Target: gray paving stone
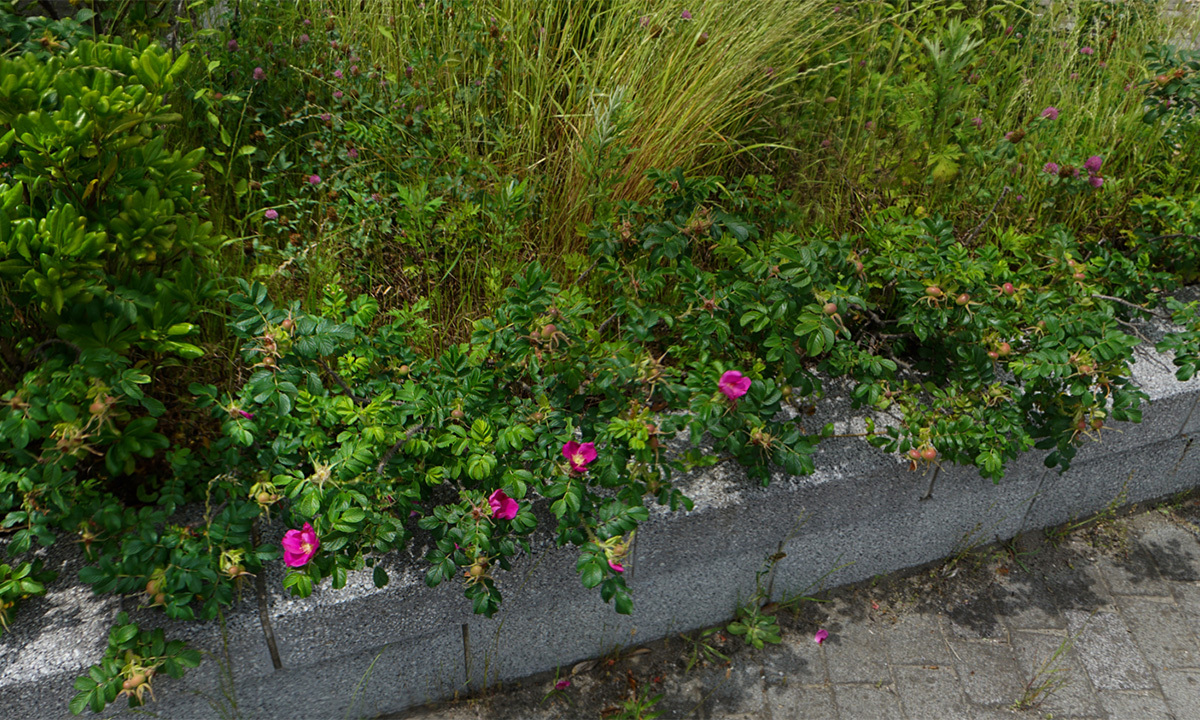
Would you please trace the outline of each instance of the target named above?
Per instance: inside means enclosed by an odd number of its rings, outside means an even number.
[[[1107,691],[1098,693],[1099,699],[1102,706],[1113,720],[1133,719],[1142,720],[1179,720],[1170,711],[1163,699],[1155,695],[1143,693]]]
[[[846,720],[852,719],[897,719],[906,717],[901,710],[895,690],[889,685],[876,686],[872,685],[839,685],[834,685],[834,696],[841,717]]]
[[[1155,561],[1149,552],[1139,543],[1131,541],[1128,556],[1111,557],[1101,554],[1095,560],[1096,566],[1103,576],[1110,591],[1115,595],[1170,596],[1169,584],[1162,579],[1156,567]]]
[[[708,668],[700,673],[704,696],[703,708],[718,717],[724,717],[736,714],[751,714],[761,712],[765,704],[763,672],[758,663],[744,662],[736,663],[728,670],[719,666]]]
[[[951,642],[956,658],[956,669],[968,699],[975,704],[1008,706],[1019,698],[1023,690],[1023,680],[1009,645],[986,642]]]
[[[768,686],[783,685],[823,685],[829,682],[826,670],[823,647],[812,641],[810,637],[797,638],[789,633],[784,635],[784,642],[763,655],[762,662],[765,680]]]
[[[1066,623],[1044,581],[1040,575],[1034,572],[1018,571],[1014,569],[1009,576],[999,581],[997,587],[999,591],[998,596],[1003,606],[1003,619],[1011,630],[1051,628],[1062,629],[1066,627]]]
[[[837,720],[832,690],[828,687],[815,687],[795,685],[769,687],[766,694],[766,700],[772,720]]]
[[[1200,544],[1190,532],[1175,524],[1164,521],[1156,527],[1149,529],[1142,534],[1140,541],[1153,558],[1162,577],[1175,582],[1191,582],[1200,581]]]
[[[1023,631],[1014,634],[1013,639],[1014,650],[1029,687],[1032,691],[1046,681],[1053,683],[1052,689],[1043,696],[1037,708],[1040,712],[1051,714],[1055,717],[1090,717],[1101,716],[1103,711],[1095,696],[1086,672],[1074,648],[1070,647],[1059,650],[1068,639],[1067,633],[1055,634],[1039,633]]]
[[[1149,669],[1130,635],[1130,631],[1118,615],[1111,612],[1099,612],[1092,614],[1072,610],[1066,612],[1069,632],[1076,636],[1074,646],[1096,689],[1119,690],[1149,689],[1154,686]]]
[[[887,663],[886,645],[881,629],[873,624],[861,622],[842,622],[841,629],[831,632],[824,646],[830,681],[836,683],[875,683],[891,681]]]
[[[1173,584],[1173,594],[1182,613],[1189,623],[1200,633],[1200,586],[1188,584],[1177,584]]]
[[[1123,597],[1116,600],[1122,615],[1145,659],[1155,668],[1200,667],[1200,650],[1189,622],[1171,600],[1161,601],[1145,598]]]
[[[952,666],[892,666],[902,705],[910,718],[941,718],[945,720],[966,720],[970,715],[963,693]]]
[[[1096,610],[1108,610],[1114,607],[1113,598],[1098,568],[1091,565],[1086,556],[1074,556],[1060,548],[1055,551],[1056,559],[1037,563],[1036,568],[1041,571],[1049,594],[1060,612],[1072,610],[1089,613]],[[1067,556],[1072,556],[1068,565]]]
[[[953,663],[953,657],[942,632],[942,618],[933,614],[914,614],[901,617],[896,624],[886,629],[884,634],[888,645],[891,662],[898,665],[947,665]]]
[[[1200,706],[1200,670],[1165,670],[1158,672],[1158,677],[1166,703],[1178,720],[1190,720],[1196,717]]]

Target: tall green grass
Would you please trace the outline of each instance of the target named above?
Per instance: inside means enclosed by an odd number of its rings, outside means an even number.
[[[952,3],[915,1],[852,4],[848,38],[816,61],[837,64],[826,72],[809,74],[792,88],[759,138],[796,149],[770,156],[810,218],[849,231],[881,207],[898,206],[910,212],[948,215],[966,230],[988,213],[1006,187],[1012,188],[996,209],[999,217],[1027,228],[1059,221],[1083,228],[1123,222],[1129,201],[1150,185],[1160,192],[1194,193],[1200,185],[1200,136],[1174,119],[1143,123],[1146,72],[1143,54],[1150,42],[1197,37],[1199,14],[1172,14],[1164,3],[1130,2],[997,2]],[[1091,154],[1104,157],[1102,190],[1072,194],[1049,182],[1043,168],[1046,162],[1078,165]],[[1020,128],[1029,134],[1018,144],[1005,143],[1004,134]],[[1058,120],[1044,122],[1038,115],[1049,106],[1059,110]]]
[[[722,171],[741,149],[740,136],[762,111],[771,96],[796,77],[796,69],[833,44],[844,24],[829,3],[816,0],[762,0],[754,2],[681,2],[654,0],[495,0],[475,3],[404,0],[334,0],[330,5],[341,34],[396,76],[411,66],[435,97],[449,105],[462,149],[492,164],[502,173],[535,178],[540,204],[527,232],[541,254],[552,257],[584,249],[575,227],[590,220],[597,172],[586,166],[585,142],[597,132],[597,108],[609,105],[615,93],[624,97],[627,122],[612,143],[628,150],[607,174],[618,179],[609,190],[611,198],[638,200],[649,194],[642,174],[651,167]],[[487,100],[477,101],[471,87],[481,81],[489,91]]]

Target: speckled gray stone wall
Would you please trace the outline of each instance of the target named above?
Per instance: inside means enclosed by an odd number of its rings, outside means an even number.
[[[0,641],[0,703],[9,719],[65,717],[73,679],[102,655],[105,633],[117,611],[126,610],[147,626],[160,626],[213,655],[182,680],[157,679],[155,711],[168,718],[219,718],[221,658],[229,657],[241,717],[368,717],[561,666],[625,646],[724,621],[755,588],[755,575],[770,554],[784,552],[770,580],[775,598],[851,582],[935,560],[974,545],[1003,539],[1101,510],[1122,494],[1129,504],[1200,486],[1200,448],[1192,448],[1200,426],[1200,380],[1178,383],[1168,358],[1140,349],[1133,376],[1151,398],[1142,423],[1106,428],[1100,442],[1086,444],[1068,473],[1045,469],[1037,452],[1018,459],[999,485],[983,479],[972,469],[947,467],[932,473],[911,473],[904,462],[854,437],[831,438],[818,446],[815,475],[798,479],[780,474],[764,489],[728,465],[711,468],[681,481],[697,505],[692,512],[655,511],[638,533],[627,577],[636,597],[633,617],[620,616],[577,582],[574,553],[543,536],[498,582],[507,600],[494,619],[473,616],[456,583],[429,590],[423,583],[422,542],[387,560],[391,585],[376,591],[367,573],[358,574],[341,592],[322,587],[304,601],[283,594],[280,568],[272,568],[267,579],[271,616],[285,669],[274,671],[264,642],[252,590],[228,613],[226,644],[215,623],[173,623],[138,605],[138,598],[97,597],[73,582],[81,562],[76,545],[63,542],[44,553],[48,565],[61,573],[45,597],[27,600]],[[846,401],[848,388],[831,382],[815,416],[847,435],[862,430],[863,422]],[[1154,340],[1163,328],[1147,327]]]

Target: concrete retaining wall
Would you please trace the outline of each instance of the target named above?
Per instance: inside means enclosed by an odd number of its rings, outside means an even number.
[[[457,583],[426,589],[419,540],[407,556],[388,558],[391,585],[379,592],[363,572],[340,592],[323,587],[303,602],[282,594],[279,566],[267,577],[271,615],[285,669],[273,671],[250,588],[227,618],[228,644],[215,623],[170,623],[158,613],[137,608],[137,598],[96,597],[73,582],[82,561],[75,545],[65,541],[46,552],[47,564],[61,573],[44,598],[29,599],[20,609],[11,630],[0,637],[0,704],[7,718],[66,718],[73,679],[101,656],[107,631],[116,612],[127,610],[145,626],[158,625],[227,661],[234,674],[239,717],[368,717],[580,661],[606,651],[721,622],[755,589],[755,575],[769,555],[783,549],[773,580],[774,596],[846,583],[932,561],[976,544],[1003,539],[1101,510],[1122,493],[1130,504],[1200,486],[1200,448],[1191,448],[1200,428],[1200,381],[1177,383],[1169,359],[1143,350],[1133,370],[1137,382],[1152,396],[1143,423],[1104,430],[1102,442],[1085,445],[1069,473],[1045,470],[1040,452],[1020,458],[997,486],[970,469],[946,467],[933,476],[908,471],[905,463],[857,438],[834,438],[820,444],[813,477],[794,478],[779,474],[766,489],[728,467],[720,466],[684,479],[685,491],[698,502],[692,513],[655,512],[639,531],[627,573],[636,604],[633,617],[623,617],[578,583],[574,552],[540,538],[531,557],[520,557],[513,572],[498,575],[505,605],[493,620],[472,615]],[[222,700],[218,662],[211,657],[182,680],[156,679],[158,702],[149,709],[169,718],[219,717],[210,702]],[[831,386],[814,419],[834,420],[840,434],[863,428],[837,386]]]

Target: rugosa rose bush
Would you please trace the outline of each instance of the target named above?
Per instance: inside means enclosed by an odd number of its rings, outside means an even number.
[[[651,172],[658,194],[649,204],[622,204],[592,227],[596,264],[588,281],[563,288],[536,264],[518,276],[493,315],[477,320],[471,339],[430,358],[411,349],[412,313],[380,318],[373,298],[350,299],[332,284],[314,312],[274,303],[263,286],[242,281],[230,300],[247,380],[231,394],[198,383],[189,388],[222,429],[209,451],[226,470],[206,490],[213,520],[181,530],[198,570],[180,586],[178,570],[113,564],[87,576],[105,587],[147,585],[147,595],[177,610],[188,605],[173,593],[204,601],[206,615],[231,598],[224,588],[280,555],[281,544],[255,540],[255,519],[270,512],[292,529],[285,586],[302,597],[327,578],[340,589],[354,570],[371,568],[377,586],[389,581],[379,559],[426,532],[426,583],[459,582],[476,612],[492,616],[500,606],[504,575],[539,524],[534,506],[548,509],[557,543],[577,547],[580,581],[627,614],[634,601],[625,577],[633,535],[654,502],[673,510],[692,506],[674,482],[680,474],[720,462],[739,462],[750,478],[767,484],[776,468],[795,475],[813,472],[813,449],[833,428],[812,417],[824,375],[847,377],[858,406],[892,410],[899,423],[869,435],[868,441],[909,460],[914,469],[947,462],[973,465],[998,481],[1007,462],[1034,445],[1051,450],[1046,463],[1067,468],[1079,443],[1102,435],[1109,420],[1137,420],[1143,395],[1129,380],[1134,338],[1125,324],[1149,311],[1178,280],[1145,254],[1129,259],[1109,245],[1054,229],[1035,239],[1009,232],[968,243],[947,222],[880,212],[858,236],[796,235],[770,227],[780,208],[768,184],[753,179],[740,183]],[[1199,322],[1169,334],[1160,346],[1175,350],[1183,378],[1195,364]],[[741,621],[749,642],[772,642],[770,629],[758,619]],[[1196,306],[1171,301],[1177,323],[1196,316]],[[601,305],[590,298],[592,287],[612,291]]]

